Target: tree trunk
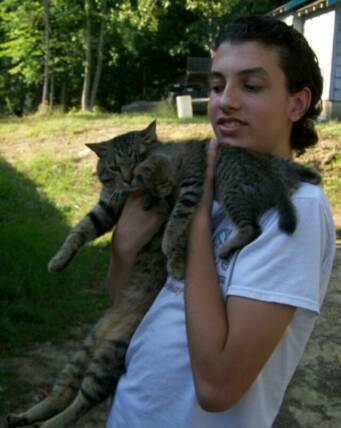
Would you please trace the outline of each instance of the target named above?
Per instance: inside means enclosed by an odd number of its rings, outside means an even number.
[[[45,39],[45,43],[44,50],[45,48],[44,57],[44,69],[43,86],[42,97],[41,104],[48,106],[48,93],[49,71],[49,37],[50,33],[49,18],[49,0],[42,0],[44,11],[44,23]]]
[[[90,101],[89,107],[91,111],[94,106],[98,89],[99,84],[102,70],[103,58],[103,51],[105,32],[106,23],[107,5],[107,0],[103,0],[102,9],[102,13],[100,31],[97,53],[97,61],[95,75],[93,83]]]
[[[63,113],[66,109],[66,85],[65,80],[62,84],[60,99],[60,103],[62,107],[62,108]]]
[[[53,73],[54,72],[50,73],[50,87],[49,104],[49,110],[52,111],[54,106],[54,77]]]
[[[81,101],[81,111],[89,111],[89,101],[91,70],[91,17],[90,4],[90,0],[84,0],[85,16],[85,54],[84,73],[84,77],[82,94]]]

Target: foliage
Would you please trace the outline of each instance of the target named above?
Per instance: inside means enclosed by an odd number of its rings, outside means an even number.
[[[175,81],[179,72],[184,70],[187,56],[208,56],[217,27],[233,18],[245,14],[266,12],[284,1],[264,0],[253,2],[245,0],[48,0],[49,20],[49,99],[50,105],[57,104],[66,109],[80,106],[85,70],[89,70],[89,86],[94,86],[95,74],[100,71],[100,79],[95,104],[110,111],[119,110],[122,104],[138,99],[161,99],[165,94],[167,85]],[[2,70],[0,78],[0,113],[30,112],[38,108],[42,93],[44,69],[44,12],[42,0],[1,0],[0,5],[0,66]],[[85,3],[90,6],[91,41],[87,41]],[[90,48],[90,57],[84,54]],[[103,66],[98,62],[103,57]],[[100,41],[103,35],[103,47]]]

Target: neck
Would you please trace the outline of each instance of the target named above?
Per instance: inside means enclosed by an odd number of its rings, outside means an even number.
[[[293,151],[290,146],[282,146],[275,149],[272,154],[278,156],[282,158],[288,159],[292,159],[294,154]]]

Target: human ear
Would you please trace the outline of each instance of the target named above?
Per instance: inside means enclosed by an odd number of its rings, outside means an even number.
[[[302,118],[306,112],[309,108],[311,103],[311,91],[309,87],[305,87],[300,91],[295,93],[291,96],[291,100],[289,112],[289,120],[295,122]]]

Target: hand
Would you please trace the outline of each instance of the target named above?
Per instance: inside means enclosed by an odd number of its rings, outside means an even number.
[[[125,258],[135,258],[138,253],[153,237],[167,218],[167,214],[161,206],[155,205],[149,210],[142,209],[142,198],[141,193],[135,193],[129,194],[126,201],[112,238],[112,253],[114,257]]]

